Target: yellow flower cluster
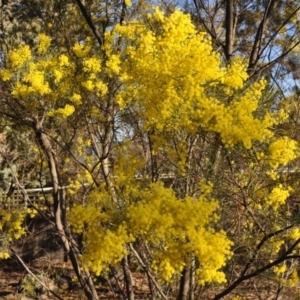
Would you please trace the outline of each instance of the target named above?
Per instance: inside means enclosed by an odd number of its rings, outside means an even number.
[[[25,228],[23,225],[27,212],[25,209],[20,211],[14,211],[10,212],[6,210],[1,209],[0,212],[0,231],[5,234],[4,235],[6,240],[8,241],[12,241],[18,239],[24,235],[26,233]],[[6,254],[5,250],[2,254],[2,258],[8,258],[3,256],[7,255]]]
[[[37,109],[38,101],[29,101],[33,98],[41,96],[49,95],[49,99],[53,99],[55,100],[60,99],[67,93],[66,89],[64,92],[64,85],[57,87],[55,86],[64,79],[66,83],[70,80],[69,76],[73,75],[74,65],[70,63],[69,58],[63,54],[56,57],[50,57],[46,59],[41,57],[36,60],[31,59],[27,61],[26,68],[23,64],[16,66],[11,70],[6,70],[2,72],[1,77],[5,80],[12,80],[14,83],[14,87],[11,94],[16,98],[25,100],[29,109]],[[44,51],[46,51],[46,36],[43,36],[44,42]],[[46,104],[51,107],[54,102],[50,102]],[[43,107],[44,110],[46,107]]]
[[[85,58],[83,61],[83,71],[89,73],[96,73],[100,72],[101,68],[101,63],[100,59],[94,56],[95,57]]]
[[[280,165],[285,165],[291,161],[299,156],[299,151],[298,146],[296,141],[291,139],[288,137],[280,137],[270,144],[268,150],[268,155],[267,157],[270,167],[275,168],[276,168]]]
[[[100,195],[96,193],[91,195],[89,203],[86,205],[77,205],[73,207],[69,213],[68,218],[72,225],[74,232],[83,234],[85,243],[85,251],[81,257],[82,261],[84,262],[85,266],[91,268],[98,276],[106,266],[106,264],[114,264],[120,261],[126,253],[124,246],[125,243],[133,241],[129,236],[124,227],[120,223],[117,227],[110,229],[105,227],[104,225],[112,224],[113,219],[109,218],[110,215],[109,210],[105,213],[100,212],[102,201],[98,201],[99,198],[103,198],[105,192]]]
[[[28,208],[27,207],[26,212],[30,218],[33,218],[37,215],[38,211],[36,209],[32,208]],[[38,207],[40,208],[38,209],[44,209],[42,208]]]
[[[9,53],[8,58],[10,65],[12,69],[19,68],[21,68],[25,63],[31,59],[31,51],[28,45],[23,45],[25,46],[21,46],[14,50]]]
[[[84,82],[82,82],[82,86],[86,88],[88,91],[93,92],[95,87],[95,85],[93,81],[92,80],[88,80]]]
[[[90,226],[95,226],[99,220],[105,220],[106,218],[105,214],[102,214],[98,208],[93,205],[85,206],[85,207],[81,205],[75,205],[72,209],[71,215],[70,213],[69,215],[69,219],[72,225],[73,229],[75,233],[81,233],[84,231],[85,225],[86,223]]]
[[[300,230],[297,226],[296,228],[293,228],[288,235],[288,237],[295,241],[299,239],[300,237]]]
[[[70,179],[69,183],[68,194],[72,195],[76,193],[81,187],[82,189],[82,183],[80,181],[76,180],[71,181]]]
[[[63,54],[58,57],[59,66],[62,67],[69,67],[71,64],[69,60],[69,57],[67,55]]]
[[[46,115],[63,119],[67,118],[73,114],[78,106],[82,105],[83,94],[87,92],[93,92],[97,97],[101,97],[107,93],[108,89],[107,85],[102,81],[101,74],[101,59],[96,56],[87,56],[92,47],[92,42],[91,38],[87,38],[85,42],[74,45],[73,50],[77,57],[71,56],[64,54],[55,55],[48,50],[51,45],[51,38],[41,32],[37,39],[37,47],[30,50],[29,45],[21,46],[9,53],[8,58],[10,64],[8,69],[4,69],[0,71],[0,77],[2,81],[10,81],[13,87],[11,93],[13,97],[22,101],[22,105],[34,114],[37,111],[45,111]]]
[[[192,23],[189,16],[177,11],[167,17],[157,8],[154,13],[147,16],[148,25],[135,21],[124,26],[117,26],[105,36],[106,43],[104,47],[108,58],[106,65],[109,73],[119,76],[123,85],[116,96],[116,100],[122,109],[135,104],[143,109],[137,109],[145,130],[156,128],[158,132],[164,132],[183,129],[194,133],[200,127],[210,131],[218,132],[226,146],[232,147],[241,142],[247,150],[252,147],[252,141],[264,141],[273,136],[269,128],[278,122],[275,115],[260,111],[260,117],[256,116],[257,107],[266,84],[264,80],[255,83],[247,89],[244,84],[248,76],[241,58],[235,58],[227,68],[222,67],[220,56],[214,52],[210,40],[205,37],[205,33],[199,33]],[[121,41],[128,46],[121,49],[116,43]],[[227,102],[225,101],[229,96],[233,99]]]
[[[209,195],[209,193],[210,195],[213,189],[213,183],[209,181],[210,182],[207,182],[203,180],[202,179],[199,183],[200,188],[201,190],[201,194],[205,196]]]
[[[281,263],[283,264],[273,267],[273,272],[277,274],[281,274],[285,272],[286,272],[287,268],[286,264],[285,263]]]
[[[38,50],[37,50],[39,54],[43,54],[47,52],[47,51],[50,46],[51,42],[51,38],[48,36],[42,33],[38,35]]]
[[[92,48],[92,39],[89,37],[87,37],[85,41],[80,43],[76,43],[73,47],[72,49],[74,53],[78,58],[82,58],[87,56],[91,50]]]
[[[265,85],[265,81],[261,81],[252,85],[246,92],[235,99],[226,107],[223,110],[216,108],[215,117],[215,122],[208,125],[209,129],[220,133],[223,141],[228,147],[232,147],[240,141],[246,149],[250,149],[252,146],[252,140],[265,141],[272,137],[272,133],[269,128],[277,122],[268,112],[263,119],[254,118],[254,114],[256,110]]]
[[[133,181],[131,185],[127,185],[126,189],[122,191],[122,196],[128,198],[122,200],[128,204],[124,209],[125,216],[120,219],[120,211],[113,208],[109,199],[109,194],[101,191],[95,192],[89,200],[90,204],[83,206],[76,206],[70,211],[69,219],[76,232],[84,232],[86,250],[82,257],[83,261],[89,265],[95,272],[99,272],[104,268],[106,263],[115,263],[121,259],[126,252],[123,246],[126,242],[131,242],[137,239],[153,246],[153,259],[152,268],[158,271],[164,281],[170,281],[174,275],[182,270],[186,264],[190,254],[194,254],[199,262],[197,273],[199,283],[204,284],[208,282],[226,282],[225,277],[221,269],[231,255],[231,243],[222,231],[218,232],[208,227],[210,223],[217,220],[215,212],[218,206],[214,200],[208,201],[206,198],[211,190],[211,184],[203,185],[204,194],[197,199],[187,198],[179,201],[172,190],[164,188],[162,184],[154,184],[142,189]],[[106,207],[106,213],[100,213],[96,211],[99,206]]]
[[[0,261],[2,259],[6,259],[10,258],[10,257],[9,253],[5,252],[0,252]]]
[[[111,54],[106,62],[106,65],[108,73],[112,75],[115,74],[119,74],[120,72],[120,66],[121,62],[118,56],[116,55]]]
[[[90,268],[98,275],[100,274],[107,264],[115,264],[121,261],[121,260],[127,252],[123,244],[134,241],[129,237],[125,228],[121,224],[116,230],[104,229],[95,226],[89,230],[87,239],[85,244],[86,248],[84,255],[82,257],[83,262]]]
[[[64,108],[59,108],[53,111],[50,111],[46,114],[49,116],[59,116],[63,118],[66,118],[72,115],[75,111],[75,107],[72,105],[66,104]]]
[[[273,180],[275,180],[279,179],[279,175],[277,171],[278,170],[272,169],[266,172],[266,174]]]
[[[300,280],[298,274],[298,270],[297,269],[293,270],[293,271],[288,280],[288,284],[292,287],[296,287],[299,284]]]
[[[234,89],[238,89],[243,88],[244,84],[244,82],[248,79],[248,75],[246,71],[246,66],[242,59],[238,56],[235,56],[231,61],[227,69],[227,71],[224,77],[224,83],[225,85]]]
[[[2,81],[6,81],[10,80],[12,75],[10,71],[6,69],[2,69],[1,71],[0,69],[0,77]]]
[[[266,200],[266,203],[270,206],[271,206],[274,211],[277,211],[280,205],[284,204],[286,200],[289,196],[292,189],[290,187],[286,188],[284,188],[280,183],[278,186],[274,187],[268,196]]]
[[[70,178],[69,177],[68,184],[68,194],[74,195],[72,194],[74,194],[85,185],[91,185],[94,183],[91,175],[88,170],[82,169],[76,173],[76,177],[72,179]],[[85,157],[85,163],[87,167],[90,167],[89,160],[90,156],[87,156],[86,150],[91,144],[89,139],[83,140],[80,136],[78,139],[79,143],[76,150],[78,155],[81,157]],[[68,165],[69,159],[65,159],[66,169],[65,167],[64,171],[68,171]]]
[[[72,102],[73,103],[77,105],[80,105],[82,103],[82,99],[81,95],[80,95],[76,93],[74,93],[70,98],[70,99]]]
[[[43,95],[48,94],[52,91],[51,90],[49,86],[49,83],[45,81],[45,75],[43,71],[37,70],[34,66],[23,78],[24,85],[22,86],[27,86],[28,88],[27,89],[28,93],[35,93],[39,95]],[[15,89],[14,92],[17,93],[17,89]]]

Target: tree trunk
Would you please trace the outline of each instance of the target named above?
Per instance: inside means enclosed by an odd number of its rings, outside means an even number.
[[[128,260],[128,256],[126,254],[122,260],[122,264],[123,268],[125,285],[126,289],[127,299],[130,300],[134,300],[134,295],[132,281],[132,277],[131,272],[129,268]]]
[[[190,267],[188,266],[187,268],[186,266],[182,272],[182,275],[180,280],[180,284],[179,293],[177,299],[178,300],[188,300],[190,284]]]
[[[262,53],[261,54],[262,41],[263,35],[268,22],[269,21],[273,11],[274,11],[278,3],[276,0],[269,0],[262,20],[257,30],[257,31],[249,59],[248,72],[251,76],[254,72],[258,62],[261,57]]]
[[[54,154],[49,140],[46,134],[43,132],[42,123],[41,121],[36,121],[33,127],[39,145],[44,152],[47,160],[53,186],[54,214],[57,231],[61,239],[72,264],[74,270],[85,294],[89,300],[99,300],[96,290],[89,273],[81,271],[79,262],[78,255],[77,247],[68,229],[68,224],[66,219],[64,197],[61,189],[60,188],[60,181],[58,168],[56,158]]]
[[[230,61],[232,54],[233,50],[234,34],[234,9],[234,1],[232,0],[226,0],[226,35],[225,52],[226,60],[229,61]]]
[[[191,263],[190,274],[190,296],[189,300],[194,300],[195,298],[195,258],[194,256]]]

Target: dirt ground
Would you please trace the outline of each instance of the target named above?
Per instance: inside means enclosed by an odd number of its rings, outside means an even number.
[[[55,297],[30,291],[25,294],[24,287],[24,282],[27,272],[21,264],[15,261],[2,261],[0,264],[0,300],[38,300],[57,299]],[[64,300],[85,300],[86,298],[75,279],[75,275],[69,263],[52,264],[49,262],[41,261],[27,265],[34,274],[39,274],[53,280],[58,288],[57,294]],[[241,286],[228,296],[222,299],[227,300],[235,299],[246,300],[300,300],[300,283],[292,289],[286,290],[284,288],[276,298],[276,286],[269,285],[268,289],[266,289],[266,282],[261,281],[262,278],[256,278],[255,281],[250,280]],[[118,286],[122,288],[123,281],[112,280],[108,282],[100,278],[95,283],[100,299],[105,299],[109,300],[114,299],[124,299],[121,289]],[[133,272],[134,282],[134,291],[136,300],[150,299],[147,278],[144,273],[138,271]],[[219,291],[215,288],[211,287],[207,289],[199,290],[198,299],[204,300],[213,299],[214,295]],[[240,298],[233,298],[236,296],[240,296]],[[168,299],[173,300],[171,296]]]
[[[86,299],[77,281],[74,273],[69,263],[51,265],[47,263],[39,262],[30,264],[28,266],[33,273],[42,275],[54,281],[58,288],[57,294],[65,300],[82,300]],[[36,294],[36,292],[25,292],[24,287],[30,290],[30,286],[25,286],[24,282],[27,272],[21,264],[14,261],[2,261],[0,264],[0,299],[58,299],[56,298],[45,294],[41,295]],[[115,279],[110,282],[105,281],[101,280],[95,282],[96,288],[101,299],[124,299],[121,289],[116,286],[124,284],[121,280],[117,282]],[[146,275],[135,271],[134,276],[136,299],[149,299],[149,295]],[[15,298],[11,298],[13,294]]]

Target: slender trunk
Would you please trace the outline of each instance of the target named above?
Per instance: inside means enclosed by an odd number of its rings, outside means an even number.
[[[127,298],[129,300],[134,300],[134,296],[132,280],[132,276],[129,267],[128,258],[127,254],[122,260],[122,265],[124,274],[124,278],[126,290]]]
[[[194,256],[191,263],[190,274],[190,296],[189,300],[194,300],[195,298],[195,260]]]
[[[132,244],[129,244],[129,246],[132,252],[135,256],[143,268],[147,275],[148,279],[152,281],[153,285],[154,286],[155,286],[160,295],[161,298],[165,300],[167,300],[167,297],[163,292],[161,288],[157,282],[154,277],[149,270],[147,265],[146,264],[146,259],[143,259],[139,254],[134,248]]]
[[[188,265],[187,268],[186,266],[182,272],[182,275],[180,280],[180,284],[179,293],[177,299],[178,300],[188,300],[189,293],[190,287],[190,268]]]
[[[149,133],[148,131],[148,138],[149,146],[150,158],[151,174],[151,178],[152,182],[156,182],[157,180],[158,175],[157,172],[157,164],[156,160],[154,156],[153,145],[153,143],[151,139],[151,134],[153,134],[153,130],[152,129]]]
[[[150,278],[148,273],[146,273],[147,277],[148,283],[150,294],[150,298],[151,300],[155,300],[156,299],[156,295],[155,288],[153,285],[151,278]]]
[[[60,181],[57,163],[55,156],[52,150],[50,142],[46,134],[43,132],[42,123],[37,121],[33,128],[35,132],[38,144],[44,152],[46,156],[50,172],[53,185],[54,214],[56,228],[59,235],[61,239],[78,279],[85,294],[89,300],[97,300],[100,298],[98,296],[90,274],[87,272],[82,272],[80,266],[78,258],[78,253],[77,248],[74,242],[72,243],[73,240],[68,228],[66,219],[64,198],[61,190],[60,189]]]
[[[265,30],[266,27],[273,12],[276,8],[278,1],[276,0],[269,0],[263,18],[257,30],[255,38],[249,59],[248,72],[250,75],[254,73],[256,67],[258,62],[261,57],[262,53],[261,50],[263,37]]]
[[[103,134],[99,130],[99,138],[102,145],[100,161],[101,159],[101,166],[102,174],[104,178],[107,188],[111,191],[112,195],[113,202],[117,204],[118,202],[118,197],[117,197],[113,181],[111,180],[110,161],[110,157],[109,159],[111,148],[113,143],[114,135],[114,107],[113,96],[108,101],[106,109],[106,122]],[[134,300],[133,284],[133,280],[131,272],[129,268],[128,259],[127,254],[122,260],[122,264],[124,275],[124,280],[126,289],[127,299],[130,300]]]
[[[182,275],[180,280],[180,284],[179,293],[177,299],[178,300],[188,300],[189,298],[189,293],[191,285],[191,274],[192,270],[189,260],[187,265],[182,272]],[[188,158],[186,164],[186,173],[187,175],[186,180],[185,193],[185,197],[189,196],[191,187],[191,171],[190,171],[192,167],[191,162],[192,164],[192,155],[194,148],[195,145],[198,139],[197,135],[194,139],[188,138]]]
[[[220,136],[217,136],[214,143],[213,155],[215,155],[212,158],[211,169],[208,175],[208,179],[213,180],[219,173],[219,168],[223,157],[222,152],[222,145]]]
[[[226,3],[226,37],[225,52],[226,60],[229,61],[230,61],[232,54],[233,50],[234,32],[234,1],[232,0],[227,0]]]

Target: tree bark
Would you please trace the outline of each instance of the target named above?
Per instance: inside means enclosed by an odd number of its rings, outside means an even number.
[[[190,287],[190,268],[188,265],[187,268],[186,266],[182,272],[182,275],[180,280],[180,284],[179,293],[177,299],[178,300],[188,300],[189,293]]]
[[[194,300],[195,298],[195,258],[194,256],[191,263],[190,274],[190,296],[189,300]]]
[[[37,121],[33,124],[33,128],[36,135],[37,141],[39,145],[45,154],[48,164],[53,186],[54,214],[56,228],[72,264],[74,270],[85,294],[89,300],[99,300],[96,290],[89,272],[82,272],[80,268],[78,257],[78,253],[76,245],[67,227],[66,228],[67,223],[66,216],[63,210],[65,207],[64,198],[62,195],[62,191],[60,188],[60,181],[58,168],[57,161],[55,155],[52,150],[51,144],[47,135],[43,132],[42,121]]]
[[[233,49],[234,33],[234,22],[235,24],[234,17],[234,1],[232,0],[226,0],[226,35],[225,52],[225,56],[227,61],[231,61],[230,60],[232,56]]]
[[[277,0],[270,0],[267,5],[263,18],[257,30],[250,56],[248,68],[248,72],[251,76],[255,71],[255,69],[260,58],[262,54],[261,50],[262,44],[262,40],[265,29],[272,13],[276,7],[277,3]]]
[[[134,300],[134,295],[132,281],[132,276],[129,267],[128,261],[128,257],[126,254],[122,260],[122,265],[124,274],[124,278],[126,289],[127,299],[130,300]]]

